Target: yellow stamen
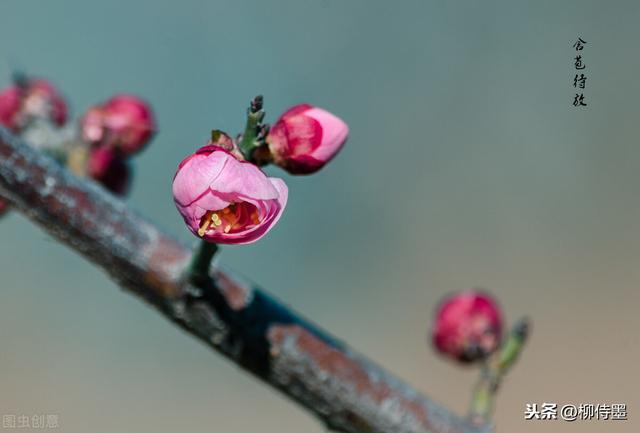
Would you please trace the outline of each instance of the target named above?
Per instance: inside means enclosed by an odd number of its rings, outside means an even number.
[[[200,237],[204,237],[207,232],[211,230],[216,230],[220,227],[225,234],[229,233],[233,230],[240,228],[240,220],[244,220],[243,224],[247,224],[246,212],[250,209],[238,208],[236,203],[231,203],[230,205],[222,209],[214,211],[209,211],[203,216],[197,233]],[[251,222],[247,227],[252,227],[260,224],[260,214],[254,206],[247,218]]]
[[[206,231],[211,223],[211,220],[208,218],[204,218],[198,231],[198,235],[201,237],[203,237],[205,235]]]

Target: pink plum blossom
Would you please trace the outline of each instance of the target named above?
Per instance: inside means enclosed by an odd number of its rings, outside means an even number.
[[[432,335],[433,343],[437,350],[444,355],[462,362],[471,362],[484,358],[496,350],[500,343],[502,332],[502,321],[500,308],[495,300],[488,294],[475,290],[470,290],[452,295],[442,301],[437,310]]]
[[[326,110],[306,104],[299,104],[286,111],[271,128],[266,140],[274,162],[292,174],[309,174],[319,170],[336,155],[346,141],[349,131],[347,124],[341,119]]]
[[[149,104],[135,96],[123,94],[113,97],[103,104],[90,108],[82,118],[80,124],[82,136],[85,141],[93,144],[117,146],[124,155],[132,155],[143,149],[147,144],[155,131],[155,120]]]
[[[221,147],[208,145],[203,147],[182,161],[174,178],[173,185],[173,195],[176,206],[190,231],[195,235],[209,242],[225,244],[248,244],[260,239],[273,227],[280,217],[287,201],[288,189],[281,179],[267,177],[257,166],[245,161],[240,161]]]
[[[11,85],[0,91],[0,124],[16,132],[20,132],[32,118],[46,118],[59,127],[65,125],[67,118],[67,106],[64,99],[53,85],[44,79],[28,79],[24,83]]]

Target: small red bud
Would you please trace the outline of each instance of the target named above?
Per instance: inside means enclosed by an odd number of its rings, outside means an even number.
[[[104,147],[94,147],[90,152],[87,168],[87,172],[88,176],[100,183],[106,188],[117,195],[123,196],[128,193],[130,182],[130,168],[126,161],[117,151],[112,148]]]
[[[53,85],[44,79],[26,79],[22,84],[15,83],[0,91],[0,123],[14,132],[20,132],[32,118],[43,118],[48,119],[58,127],[65,125],[67,118],[67,106],[64,99]]]
[[[132,155],[139,152],[147,145],[155,131],[155,121],[151,108],[143,99],[130,95],[122,94],[114,97],[100,105],[90,108],[81,120],[81,130],[83,138],[87,143],[118,147],[121,153],[125,155]]]
[[[488,294],[475,290],[471,290],[452,295],[444,299],[437,309],[432,334],[433,344],[440,353],[461,362],[472,362],[485,358],[497,349],[500,343],[502,334],[502,321],[500,308],[495,300]]]
[[[16,133],[19,129],[19,116],[21,104],[21,89],[14,85],[3,89],[0,93],[0,124]]]

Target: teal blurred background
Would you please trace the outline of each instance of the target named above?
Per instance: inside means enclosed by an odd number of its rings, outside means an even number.
[[[74,116],[117,92],[131,92],[147,98],[155,109],[161,133],[138,159],[131,204],[185,241],[192,241],[172,203],[170,183],[178,161],[205,141],[211,128],[239,132],[248,100],[258,92],[265,95],[269,121],[293,103],[310,102],[335,112],[349,123],[352,136],[342,153],[316,177],[294,178],[270,169],[289,183],[290,201],[281,222],[265,239],[251,246],[223,248],[221,262],[237,269],[440,402],[463,414],[477,371],[455,367],[435,355],[426,342],[428,323],[435,305],[444,293],[479,286],[498,295],[510,321],[525,313],[535,320],[532,341],[500,392],[496,416],[497,432],[637,432],[640,425],[639,335],[640,227],[638,119],[640,91],[638,46],[640,3],[631,1],[402,1],[347,0],[203,1],[87,1],[3,0],[0,4],[0,84],[7,84],[12,67],[55,81],[70,100]],[[141,302],[121,292],[103,273],[14,213],[0,222],[0,411],[4,414],[59,414],[60,432],[323,432],[322,426],[288,401],[172,326]],[[630,419],[625,422],[523,421],[523,410],[526,402],[589,403],[627,403]],[[579,35],[586,40],[586,109],[573,108],[573,43]]]

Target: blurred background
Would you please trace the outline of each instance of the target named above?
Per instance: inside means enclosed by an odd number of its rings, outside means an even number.
[[[192,241],[172,203],[170,183],[179,160],[206,141],[211,128],[240,132],[249,99],[264,93],[269,122],[293,103],[309,102],[333,111],[350,123],[351,137],[343,152],[317,176],[296,179],[274,169],[268,172],[287,179],[291,198],[280,224],[263,240],[251,246],[223,248],[220,261],[251,278],[382,365],[458,413],[464,413],[477,370],[459,368],[436,356],[427,343],[428,323],[438,300],[446,293],[472,287],[489,288],[500,300],[510,322],[525,313],[535,320],[531,342],[500,391],[496,414],[497,432],[637,432],[640,425],[639,333],[640,225],[638,121],[640,90],[638,50],[640,3],[631,1],[466,1],[282,0],[86,1],[3,0],[0,4],[0,85],[8,84],[12,67],[53,80],[69,99],[74,116],[117,92],[132,92],[151,101],[161,132],[137,161],[131,204],[184,241]],[[4,414],[57,414],[63,432],[323,432],[322,425],[288,401],[186,335],[136,299],[121,292],[101,271],[54,241],[16,212],[0,221],[0,412]],[[629,421],[523,421],[525,403],[627,403]],[[573,44],[579,36],[585,40],[586,108],[573,108]]]

